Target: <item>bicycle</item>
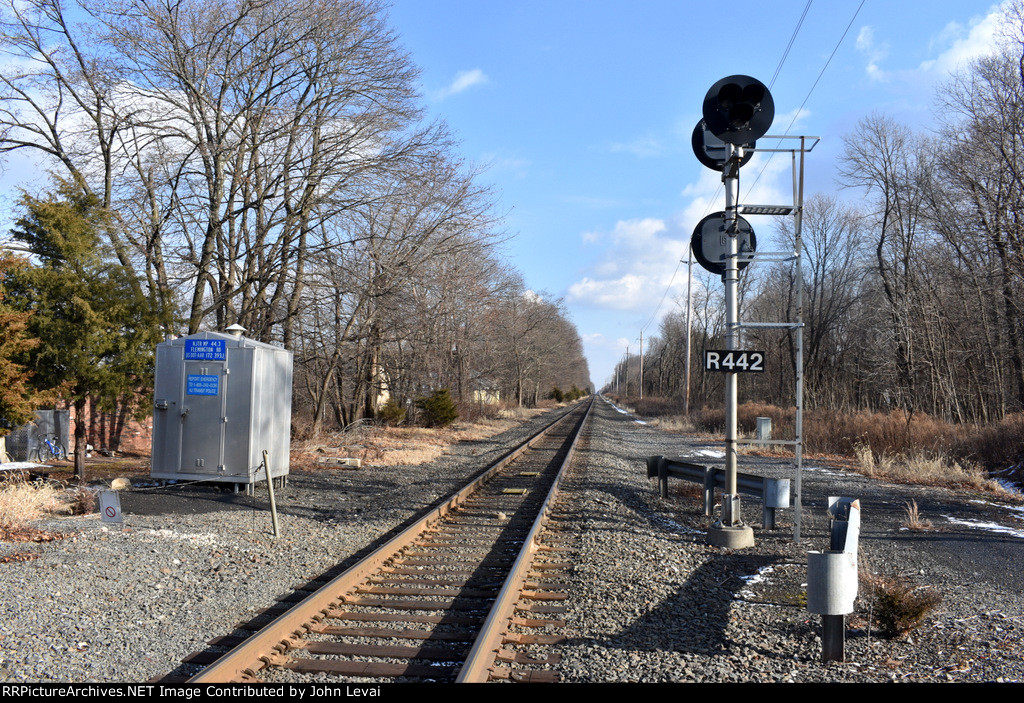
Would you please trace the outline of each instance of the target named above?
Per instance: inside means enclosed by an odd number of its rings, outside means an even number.
[[[67,460],[67,452],[65,446],[55,441],[51,441],[49,434],[43,438],[42,443],[38,443],[29,455],[29,460],[41,463],[53,460]]]

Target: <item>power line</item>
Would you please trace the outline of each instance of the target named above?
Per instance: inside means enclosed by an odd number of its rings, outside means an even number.
[[[795,122],[802,112],[808,101],[844,40],[866,1],[867,0],[861,0],[842,35],[839,39],[797,111],[795,112],[793,117],[783,134],[788,135]],[[747,189],[748,195],[763,174],[776,152],[772,152],[753,181]]]
[[[792,34],[788,44],[769,83],[769,89],[773,87],[776,80],[785,62],[805,19],[812,4],[813,0],[808,0],[802,13]]]

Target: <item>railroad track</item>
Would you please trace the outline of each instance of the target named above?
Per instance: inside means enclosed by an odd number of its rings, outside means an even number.
[[[357,682],[398,681],[484,682],[488,680],[557,681],[557,656],[545,651],[560,639],[564,575],[572,567],[557,529],[556,489],[570,462],[593,401],[576,407],[504,457],[468,485],[377,550],[308,596],[193,677],[188,683],[298,681],[305,677]]]

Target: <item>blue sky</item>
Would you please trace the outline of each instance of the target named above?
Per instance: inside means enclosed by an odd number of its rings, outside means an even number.
[[[706,214],[723,208],[719,175],[698,164],[689,142],[706,91],[721,77],[745,73],[771,85],[777,115],[770,134],[810,134],[823,140],[808,157],[807,194],[838,191],[834,178],[843,138],[866,115],[879,111],[912,126],[930,127],[935,90],[964,61],[991,49],[998,5],[989,0],[732,0],[727,18],[720,3],[663,0],[392,0],[388,21],[422,72],[420,91],[429,116],[445,119],[461,140],[461,157],[487,169],[481,179],[492,186],[510,235],[504,252],[532,289],[563,299],[584,343],[594,384],[603,385],[626,350],[636,353],[642,329],[646,340],[657,334],[660,319],[685,292],[687,246],[695,224]],[[758,155],[741,172],[745,202],[781,203],[791,201],[788,158],[775,158],[750,190],[765,157]],[[0,226],[7,231],[18,186],[31,187],[28,174],[40,175],[25,157],[10,158],[0,170]],[[773,226],[769,218],[751,218],[761,249]],[[803,23],[781,68],[779,64],[805,9]]]
[[[723,207],[719,176],[695,161],[689,142],[705,93],[720,77],[746,73],[769,85],[805,8],[804,21],[771,87],[777,115],[770,134],[816,135],[823,140],[808,157],[807,193],[836,192],[835,169],[843,138],[861,118],[878,111],[912,126],[931,127],[935,90],[961,62],[991,49],[997,3],[973,0],[815,0],[738,1],[730,2],[728,19],[719,3],[666,0],[599,1],[394,0],[389,22],[422,72],[421,92],[431,115],[445,119],[460,138],[462,157],[488,168],[482,179],[493,185],[513,239],[505,246],[508,256],[532,289],[563,298],[584,342],[593,382],[603,386],[627,348],[636,353],[642,328],[646,339],[658,333],[658,321],[686,291],[685,262],[672,277],[701,216]],[[762,204],[792,202],[788,158],[772,160],[751,192],[747,185],[764,165],[760,154],[741,173],[744,201]],[[773,229],[770,218],[751,218],[760,240]]]

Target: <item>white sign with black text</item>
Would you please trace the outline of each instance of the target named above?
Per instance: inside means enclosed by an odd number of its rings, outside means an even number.
[[[704,367],[705,371],[717,372],[752,373],[764,372],[765,353],[761,351],[741,350],[704,350]]]

